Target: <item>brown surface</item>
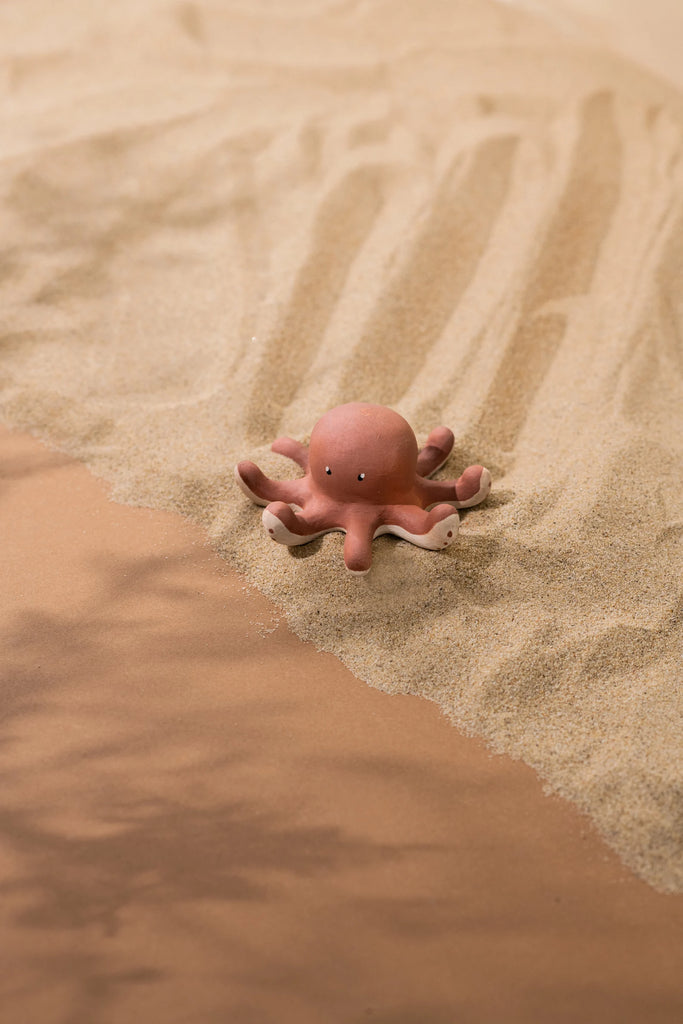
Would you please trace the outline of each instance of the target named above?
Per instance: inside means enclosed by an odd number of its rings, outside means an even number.
[[[3,1024],[115,1024],[137,1020],[168,1024],[218,1022],[439,1024],[501,1022],[675,1022],[683,1011],[680,952],[683,935],[683,898],[659,895],[627,872],[571,805],[545,796],[529,768],[488,754],[480,743],[463,737],[427,701],[384,695],[358,682],[338,661],[303,644],[275,619],[272,605],[251,591],[204,545],[199,531],[178,517],[115,505],[85,469],[26,437],[0,432],[0,499],[3,581],[0,603],[4,682],[1,733]]]

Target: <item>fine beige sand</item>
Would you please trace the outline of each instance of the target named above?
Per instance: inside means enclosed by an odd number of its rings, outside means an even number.
[[[280,606],[291,628],[380,690],[428,696],[460,727],[532,766],[548,785],[585,810],[625,863],[656,888],[672,892],[683,888],[681,660],[682,411],[681,362],[683,223],[683,101],[676,89],[556,24],[510,6],[485,2],[255,2],[250,4],[129,2],[99,12],[77,0],[58,7],[30,0],[2,9],[7,111],[1,127],[0,208],[2,219],[0,410],[6,419],[87,462],[126,501],[180,512],[202,524],[219,552]],[[234,488],[230,469],[238,457],[252,457],[275,475],[293,470],[267,446],[282,431],[302,439],[329,405],[352,399],[389,403],[409,419],[422,439],[439,422],[456,431],[456,450],[443,472],[455,476],[469,460],[487,463],[495,478],[491,499],[465,517],[458,543],[438,556],[386,538],[376,541],[374,571],[363,581],[344,574],[338,535],[291,553],[264,536],[258,512]]]
[[[206,544],[203,531],[177,516],[117,505],[83,467],[45,449],[32,439],[0,430],[0,638],[2,661],[0,836],[0,1019],[6,1024],[344,1024],[578,1024],[679,1024],[682,1006],[683,897],[659,894],[625,868],[571,803],[544,795],[535,773],[518,761],[489,755],[480,741],[465,738],[426,700],[383,694],[358,682],[336,659],[301,642],[274,613],[273,605],[243,582]]]

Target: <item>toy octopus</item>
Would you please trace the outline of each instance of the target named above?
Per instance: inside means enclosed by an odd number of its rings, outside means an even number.
[[[492,481],[489,471],[480,465],[469,466],[457,480],[428,480],[446,461],[454,444],[454,435],[447,427],[437,427],[429,434],[425,448],[419,450],[414,432],[406,420],[393,410],[375,404],[349,403],[328,411],[313,427],[309,447],[288,437],[279,437],[270,448],[294,461],[306,472],[302,478],[281,481],[268,478],[252,461],[241,461],[235,468],[236,482],[253,502],[265,506],[262,519],[267,532],[275,541],[290,546],[305,544],[331,531],[344,531],[344,562],[351,573],[364,574],[369,570],[372,558],[371,547],[373,538],[389,533],[423,548],[436,550],[448,547],[456,537],[459,526],[457,509],[475,506],[488,495]]]

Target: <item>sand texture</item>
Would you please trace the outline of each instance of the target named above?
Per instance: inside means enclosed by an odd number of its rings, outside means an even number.
[[[0,413],[74,455],[114,484],[118,499],[184,513],[202,524],[218,549],[282,608],[292,628],[375,687],[433,699],[460,727],[534,767],[551,788],[579,804],[630,868],[662,891],[683,890],[681,676],[683,592],[681,461],[683,454],[683,101],[674,88],[529,14],[487,2],[383,2],[122,3],[99,14],[79,1],[53,7],[30,1],[0,10],[8,112],[0,127],[0,213],[4,243],[0,275]],[[232,464],[247,456],[277,476],[296,469],[267,448],[279,432],[303,439],[325,409],[348,400],[382,401],[408,417],[421,440],[440,422],[456,431],[456,449],[441,475],[456,476],[470,460],[488,464],[495,482],[487,505],[466,514],[457,544],[437,555],[386,537],[375,542],[373,572],[359,580],[344,573],[338,534],[290,553],[263,534],[259,512],[233,486]]]

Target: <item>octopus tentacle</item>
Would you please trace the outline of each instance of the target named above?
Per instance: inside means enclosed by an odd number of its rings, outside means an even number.
[[[399,505],[389,506],[384,513],[385,523],[376,531],[375,536],[387,533],[393,534],[418,546],[432,550],[436,550],[447,547],[455,540],[459,527],[459,515],[450,504],[440,504],[428,511],[409,505]]]
[[[261,505],[266,505],[273,501],[281,501],[298,505],[303,505],[308,495],[309,489],[305,477],[294,480],[273,480],[265,475],[256,464],[247,460],[243,460],[235,468],[235,480],[242,491],[254,502]]]
[[[300,442],[285,436],[277,438],[271,445],[271,450],[288,458],[295,462],[305,471],[308,469],[309,458],[308,447]]]
[[[425,447],[418,453],[417,472],[420,477],[428,477],[444,465],[454,445],[454,435],[448,427],[440,426],[430,432]]]
[[[370,568],[372,561],[372,552],[371,547],[373,538],[376,534],[377,517],[353,517],[345,523],[346,534],[344,544],[344,561],[347,569],[357,575],[365,574]]]
[[[430,480],[418,480],[420,494],[425,505],[430,505],[440,502],[447,502],[456,508],[469,508],[483,501],[489,493],[491,485],[491,475],[487,469],[479,465],[474,465],[467,468],[457,480],[438,481]]]
[[[304,511],[295,511],[287,504],[281,501],[276,501],[269,504],[264,510],[262,517],[263,525],[273,540],[288,546],[296,546],[305,544],[337,528],[333,526],[324,525],[317,519],[309,518]]]

